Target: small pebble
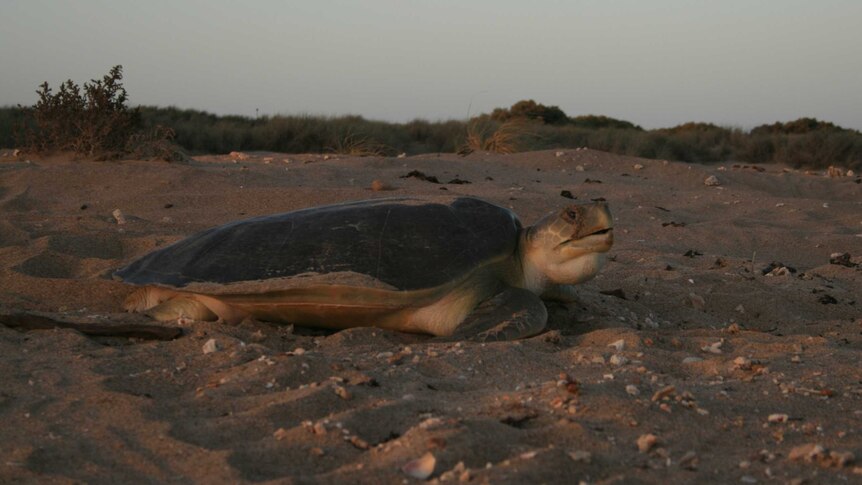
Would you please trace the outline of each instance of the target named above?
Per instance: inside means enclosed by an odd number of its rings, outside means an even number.
[[[533,459],[537,455],[538,451],[528,451],[530,452],[526,452],[519,455],[519,458],[525,460],[529,460]]]
[[[401,469],[406,475],[422,480],[426,480],[433,474],[436,463],[436,459],[432,453],[428,452],[421,457],[405,464]]]
[[[115,209],[112,213],[112,215],[118,225],[126,224],[126,219],[123,213],[120,209]]]
[[[577,462],[590,463],[592,459],[592,455],[590,452],[583,450],[576,450],[578,451],[569,452],[568,454],[573,461]]]
[[[658,442],[658,438],[653,434],[649,433],[640,436],[637,440],[637,447],[640,453],[646,453],[650,451]]]
[[[699,463],[699,459],[697,455],[694,451],[687,451],[679,460],[679,467],[689,470],[696,470]]]
[[[610,357],[609,361],[611,365],[617,366],[621,366],[626,364],[630,361],[629,360],[628,358],[622,355],[618,354],[615,354]]]
[[[709,175],[704,181],[704,185],[709,186],[720,186],[721,184],[717,177],[713,176],[715,175]]]
[[[752,366],[752,362],[751,359],[741,356],[734,358],[733,363],[736,368],[744,370],[751,370]]]
[[[608,344],[608,347],[613,347],[617,352],[624,350],[625,346],[625,341],[624,339],[620,339]]]
[[[691,306],[695,309],[701,311],[705,310],[705,302],[704,298],[694,293],[689,293],[688,297],[688,301]]]
[[[675,386],[670,385],[665,387],[658,391],[652,396],[651,401],[656,402],[675,393],[676,391]]]
[[[384,191],[393,190],[393,188],[389,185],[380,180],[376,179],[374,180],[373,180],[370,187],[372,191]]]
[[[359,437],[354,435],[355,436],[351,436],[348,440],[352,445],[358,449],[365,450],[370,449],[370,444],[366,441]]]
[[[345,400],[350,400],[352,397],[351,393],[345,388],[342,386],[336,385],[332,387],[335,393],[335,394]]]
[[[788,421],[790,417],[786,414],[776,413],[769,415],[767,421],[770,423],[784,423]]]
[[[630,384],[625,387],[626,392],[630,395],[635,396],[636,396],[640,394],[640,390],[634,385]]]
[[[203,345],[202,350],[204,354],[207,354],[219,351],[219,349],[218,345],[215,339],[210,339]]]
[[[717,354],[721,354],[722,352],[721,347],[724,342],[724,338],[718,341],[701,347],[701,350],[708,353]]]
[[[806,443],[792,448],[787,457],[792,461],[804,460],[809,462],[814,460],[818,457],[824,455],[826,451],[822,445],[814,443]]]

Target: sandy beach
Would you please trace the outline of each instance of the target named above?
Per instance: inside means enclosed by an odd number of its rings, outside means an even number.
[[[400,158],[258,153],[196,157],[184,164],[144,161],[99,162],[5,156],[0,159],[0,316],[25,312],[67,320],[122,322],[122,301],[133,289],[110,278],[111,272],[148,252],[212,226],[250,217],[345,201],[394,196],[470,195],[513,209],[526,225],[572,201],[607,200],[615,219],[615,242],[609,263],[596,278],[580,286],[577,304],[548,304],[549,329],[534,338],[501,343],[433,342],[427,336],[364,328],[333,332],[255,322],[235,326],[187,321],[176,339],[89,336],[73,329],[26,330],[0,326],[0,483],[416,483],[422,481],[481,483],[862,483],[862,177],[800,171],[777,165],[692,164],[625,157],[587,149],[511,154],[431,154]]]

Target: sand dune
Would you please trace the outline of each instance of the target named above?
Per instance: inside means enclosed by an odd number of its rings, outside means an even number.
[[[0,163],[0,314],[39,312],[64,318],[115,320],[130,288],[109,278],[109,272],[152,250],[203,229],[242,218],[343,201],[377,197],[467,194],[514,209],[527,224],[570,201],[562,192],[583,201],[606,198],[615,216],[616,240],[611,261],[597,278],[581,286],[579,303],[566,306],[549,303],[549,331],[524,341],[487,344],[430,342],[427,337],[366,328],[331,333],[257,323],[232,326],[195,322],[184,327],[185,336],[169,341],[86,336],[72,329],[22,331],[0,326],[0,482],[179,482],[394,483],[416,481],[401,468],[429,452],[434,461],[430,480],[482,483],[752,483],[804,479],[817,483],[862,481],[862,405],[862,188],[859,178],[808,174],[778,166],[698,165],[623,157],[591,150],[567,150],[501,155],[475,153],[465,158],[448,154],[387,158],[255,153],[240,162],[225,156],[199,157],[189,163],[73,161],[62,157],[31,161],[5,156]],[[415,170],[442,183],[406,176]],[[370,190],[375,179],[391,190]],[[217,350],[203,352],[211,340]],[[704,185],[710,175],[719,185]]]

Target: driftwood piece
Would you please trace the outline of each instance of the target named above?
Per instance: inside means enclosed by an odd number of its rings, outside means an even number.
[[[124,314],[110,314],[108,319],[97,319],[92,317],[72,316],[38,312],[13,312],[11,313],[0,313],[0,324],[13,328],[24,330],[63,328],[73,329],[90,336],[136,338],[154,340],[172,340],[183,335],[182,328],[160,325],[136,315]]]

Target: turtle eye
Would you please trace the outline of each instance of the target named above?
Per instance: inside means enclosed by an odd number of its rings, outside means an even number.
[[[575,220],[577,219],[577,213],[575,210],[569,209],[566,212],[566,214],[570,219]]]

